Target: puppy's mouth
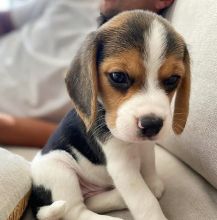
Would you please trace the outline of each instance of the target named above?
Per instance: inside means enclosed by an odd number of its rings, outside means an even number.
[[[136,135],[130,135],[126,133],[125,134],[121,132],[119,132],[115,129],[112,129],[110,130],[113,136],[125,142],[132,143],[140,143],[150,141],[148,142],[152,141],[150,142],[155,142],[159,141],[159,135],[148,137],[141,135],[142,134],[138,131]]]

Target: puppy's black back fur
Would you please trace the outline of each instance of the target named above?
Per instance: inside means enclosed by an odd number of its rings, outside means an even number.
[[[85,126],[83,122],[78,115],[75,110],[71,110],[64,118],[60,124],[57,129],[49,139],[45,146],[42,150],[42,154],[46,154],[51,151],[56,150],[63,150],[69,153],[73,158],[77,160],[76,153],[72,150],[75,149],[84,156],[95,165],[100,165],[105,164],[105,157],[93,134],[94,130],[87,132]]]

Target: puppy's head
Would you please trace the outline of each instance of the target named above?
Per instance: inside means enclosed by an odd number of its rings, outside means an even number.
[[[97,31],[90,34],[85,41],[73,62],[66,78],[66,82],[69,93],[75,105],[77,111],[88,129],[89,129],[95,120],[97,109],[97,100],[101,102],[105,109],[105,117],[106,123],[109,129],[114,136],[124,141],[131,142],[138,142],[146,140],[158,140],[169,132],[172,127],[176,134],[180,134],[183,130],[185,126],[188,114],[190,86],[190,63],[188,51],[185,43],[180,35],[162,18],[152,13],[136,10],[137,11],[124,12],[116,16],[100,27]],[[175,94],[175,105],[173,117],[170,108],[171,100]]]

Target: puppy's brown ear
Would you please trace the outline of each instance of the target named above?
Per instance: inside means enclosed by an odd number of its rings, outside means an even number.
[[[184,54],[185,74],[178,89],[176,96],[174,112],[173,119],[173,129],[176,134],[180,134],[183,132],[187,119],[189,111],[190,88],[191,81],[190,66],[190,59],[188,51],[186,46],[186,48]]]
[[[96,61],[97,51],[96,34],[97,33],[93,32],[88,35],[84,42],[82,46],[78,51],[76,56],[73,61],[67,74],[65,81],[67,86],[68,92],[74,104],[76,110],[79,115],[84,122],[88,131],[96,118],[97,93],[97,70]]]

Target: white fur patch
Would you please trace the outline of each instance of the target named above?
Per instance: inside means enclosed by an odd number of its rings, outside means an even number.
[[[157,200],[155,198],[145,182],[142,175],[141,176],[140,170],[143,170],[141,160],[146,159],[146,169],[152,170],[150,174],[155,175],[154,159],[153,154],[153,143],[149,142],[144,147],[143,144],[133,144],[124,142],[116,138],[112,138],[107,141],[103,147],[107,160],[107,168],[110,175],[113,179],[115,185],[122,196],[133,216],[135,220],[151,219],[149,220],[160,219],[165,220],[165,218]],[[143,172],[144,176],[149,176],[149,172]],[[146,149],[144,154],[142,153],[143,149]],[[145,158],[143,157],[145,154]],[[149,152],[152,151],[152,153]]]
[[[72,150],[75,152],[76,156],[79,160],[79,166],[82,171],[84,171],[83,174],[84,178],[88,180],[90,182],[97,185],[105,187],[112,186],[113,183],[110,176],[108,174],[104,165],[96,165],[92,163],[78,151],[76,149]],[[85,173],[85,170],[87,170],[89,171]]]
[[[164,57],[163,56],[164,50],[165,52],[166,42],[166,32],[163,26],[159,21],[155,20],[154,20],[151,25],[151,29],[150,34],[146,39],[145,46],[147,51],[147,55],[148,55],[146,60],[144,60],[145,66],[147,71],[147,75],[149,75],[156,76],[159,69],[163,62]]]

